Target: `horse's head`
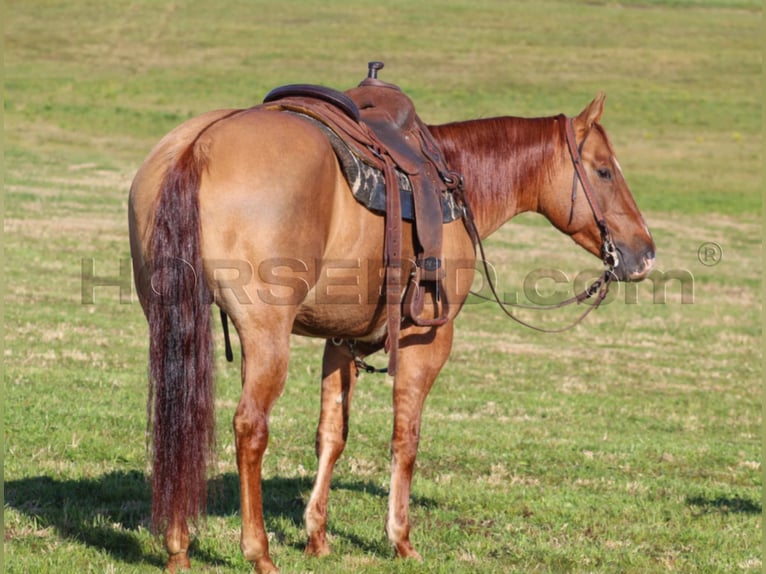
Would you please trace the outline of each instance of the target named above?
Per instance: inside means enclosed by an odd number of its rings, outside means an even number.
[[[560,230],[569,235],[582,247],[601,258],[612,270],[617,279],[623,281],[639,281],[646,277],[653,267],[655,256],[654,242],[630,191],[605,130],[598,122],[602,114],[605,97],[601,93],[575,118],[559,117],[568,142],[565,146],[566,168],[562,170],[552,191],[539,198],[539,210]]]

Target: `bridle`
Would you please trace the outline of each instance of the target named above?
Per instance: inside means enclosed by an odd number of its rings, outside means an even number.
[[[578,181],[582,186],[583,190],[601,234],[602,243],[601,254],[602,260],[609,270],[612,271],[619,266],[619,258],[605,219],[598,203],[595,198],[591,182],[585,171],[582,159],[582,150],[590,131],[577,146],[574,132],[573,119],[563,115],[559,117],[565,122],[565,132],[567,144],[574,168],[569,225],[573,222],[574,208],[578,187]]]
[[[616,277],[614,271],[620,263],[618,252],[613,241],[603,213],[596,199],[592,185],[586,173],[582,160],[582,150],[588,134],[578,146],[574,130],[573,119],[561,114],[557,119],[564,122],[564,130],[568,149],[574,168],[571,199],[572,203],[569,221],[570,225],[574,214],[574,205],[578,190],[581,186],[601,235],[601,258],[606,268],[603,274],[583,291],[568,299],[551,305],[528,305],[504,302],[498,294],[492,278],[481,238],[475,226],[473,215],[464,194],[460,194],[464,212],[464,222],[474,244],[478,246],[486,279],[494,299],[508,317],[525,326],[538,331],[552,333],[567,331],[581,322],[585,317],[602,303],[607,296],[609,285]],[[509,307],[538,310],[546,310],[557,309],[575,303],[579,304],[596,295],[595,302],[572,323],[561,328],[549,329],[532,325],[513,314]],[[491,299],[477,293],[472,294],[487,301]]]

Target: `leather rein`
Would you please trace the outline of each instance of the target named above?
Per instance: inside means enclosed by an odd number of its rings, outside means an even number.
[[[505,314],[519,324],[540,332],[557,333],[570,330],[584,320],[586,316],[601,304],[607,296],[609,285],[616,277],[614,270],[620,263],[617,250],[612,240],[605,218],[596,199],[592,185],[586,173],[582,160],[582,151],[587,135],[578,147],[574,131],[573,119],[563,115],[558,117],[565,123],[565,133],[568,150],[574,167],[573,181],[571,198],[572,202],[569,223],[571,224],[574,212],[574,205],[579,187],[582,188],[600,232],[602,241],[601,258],[606,267],[602,276],[580,293],[561,302],[549,305],[528,305],[504,302],[499,295],[491,276],[482,241],[475,226],[473,215],[465,198],[461,198],[465,211],[465,220],[466,226],[474,242],[478,246],[487,282],[494,299]],[[560,328],[548,329],[533,325],[513,314],[511,307],[538,310],[548,310],[557,309],[575,303],[579,304],[596,295],[595,302],[570,324]],[[477,297],[487,300],[492,299],[475,293]]]

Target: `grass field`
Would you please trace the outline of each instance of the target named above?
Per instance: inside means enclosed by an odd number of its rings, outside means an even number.
[[[272,416],[272,437],[265,463],[265,510],[273,556],[284,572],[549,572],[755,572],[761,570],[762,214],[761,3],[750,0],[541,1],[339,2],[88,0],[10,0],[5,3],[4,177],[4,570],[9,573],[158,572],[164,564],[163,544],[148,531],[150,500],[145,452],[147,327],[130,286],[94,286],[86,277],[117,278],[128,261],[127,190],[140,161],[161,136],[186,118],[218,107],[250,106],[276,85],[299,81],[349,88],[361,79],[371,58],[387,62],[382,78],[402,85],[429,123],[506,114],[531,116],[579,112],[601,88],[609,95],[603,120],[658,246],[657,269],[681,280],[617,290],[613,299],[570,333],[537,334],[504,320],[492,305],[475,301],[459,316],[455,348],[427,403],[412,499],[413,540],[426,559],[422,565],[396,560],[384,537],[391,421],[391,382],[382,376],[363,375],[354,400],[349,444],[335,475],[328,526],[334,555],[320,560],[304,557],[302,515],[316,466],[313,452],[322,341],[295,338],[287,387]],[[197,527],[191,558],[197,572],[247,572],[239,547],[238,491],[231,420],[239,394],[239,366],[226,364],[218,345],[218,459],[209,519]],[[518,293],[525,277],[537,268],[560,269],[570,278],[598,264],[537,217],[523,216],[501,229],[486,246],[506,292]],[[529,317],[546,325],[566,323],[571,312]],[[706,257],[716,245],[722,257]]]

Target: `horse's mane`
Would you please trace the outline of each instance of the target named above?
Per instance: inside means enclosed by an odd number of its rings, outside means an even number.
[[[492,208],[501,203],[505,204],[515,195],[529,189],[539,189],[551,175],[551,171],[556,165],[563,139],[562,123],[559,116],[532,118],[505,117],[464,121],[429,127],[444,154],[448,164],[466,178],[466,192],[476,212]]]

